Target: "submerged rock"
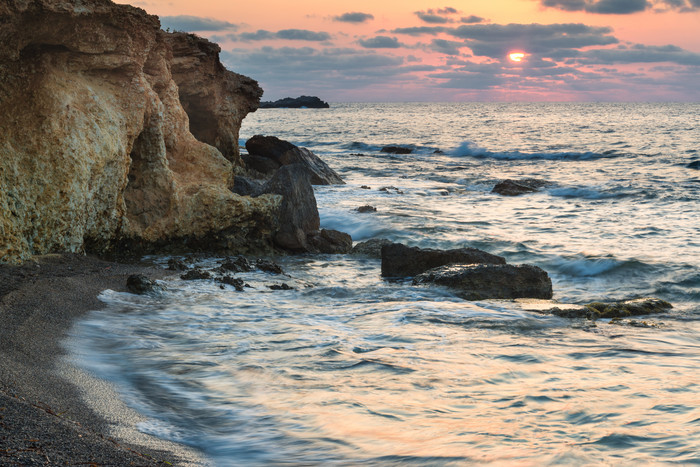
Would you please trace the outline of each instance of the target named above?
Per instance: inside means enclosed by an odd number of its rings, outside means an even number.
[[[386,277],[410,277],[424,272],[430,269],[449,264],[473,264],[477,263],[498,264],[506,264],[505,258],[473,248],[464,248],[447,250],[423,249],[416,247],[411,247],[398,243],[392,243],[381,248],[381,276]]]
[[[316,234],[312,235],[308,238],[312,251],[327,254],[344,254],[350,252],[352,248],[352,239],[349,234],[335,230],[329,229],[322,229]]]
[[[695,169],[700,169],[700,160],[696,160],[689,163],[688,163],[686,167],[688,168]]]
[[[404,147],[397,146],[385,146],[381,149],[380,153],[381,152],[392,154],[411,154],[413,149]]]
[[[581,306],[563,308],[555,307],[545,311],[547,313],[566,318],[586,318],[592,320],[596,320],[600,318],[621,318],[664,313],[673,308],[672,304],[660,299],[648,297],[614,302],[594,302]]]
[[[253,270],[253,267],[250,263],[244,256],[238,256],[234,258],[228,258],[223,262],[221,263],[220,268],[223,270],[234,272],[248,272]]]
[[[445,286],[455,289],[460,296],[468,300],[529,298],[548,299],[553,296],[552,284],[547,272],[536,266],[528,265],[486,264],[452,264],[431,269],[415,277],[413,284],[433,284]]]
[[[295,98],[288,97],[277,100],[273,102],[271,101],[265,101],[260,103],[260,109],[271,108],[329,108],[330,106],[328,103],[315,96],[306,96],[302,95],[302,96]]]
[[[388,193],[403,194],[405,193],[398,188],[394,186],[386,186],[379,189],[379,191]]]
[[[188,269],[188,267],[182,260],[174,258],[172,258],[168,260],[168,270],[177,271],[184,271]]]
[[[491,192],[507,196],[515,196],[527,193],[535,192],[544,187],[551,186],[551,183],[545,180],[530,178],[517,180],[507,179],[497,183]]]
[[[179,277],[183,280],[204,280],[212,278],[212,274],[208,271],[197,268],[190,270],[184,274]]]
[[[267,287],[272,290],[295,290],[294,288],[285,283],[280,283],[282,284],[278,284],[268,285]]]
[[[356,211],[360,213],[376,212],[377,210],[377,208],[373,206],[369,205],[365,205],[357,208]]]
[[[142,274],[137,274],[133,275],[130,275],[127,279],[126,285],[128,290],[132,293],[140,295],[153,292],[158,291],[162,289],[155,281]]]
[[[282,274],[284,273],[283,269],[279,265],[272,261],[263,259],[258,259],[255,264],[258,269],[264,272],[267,272],[273,274]]]
[[[243,280],[229,275],[227,275],[217,279],[217,282],[224,284],[230,285],[234,287],[236,291],[244,291],[244,287],[249,286],[248,284],[245,284]]]
[[[253,163],[255,170],[268,175],[273,172],[273,168],[277,168],[288,165],[299,164],[308,172],[310,183],[314,185],[322,185],[345,184],[342,178],[321,159],[308,149],[298,147],[287,141],[271,136],[255,135],[246,142],[246,148],[250,155],[243,159],[248,163]],[[256,158],[266,159],[266,161],[261,160]]]
[[[379,259],[382,257],[381,252],[382,247],[388,245],[392,244],[393,242],[387,239],[379,238],[381,239],[372,239],[362,242],[357,243],[352,249],[351,252],[352,254],[363,255]]]

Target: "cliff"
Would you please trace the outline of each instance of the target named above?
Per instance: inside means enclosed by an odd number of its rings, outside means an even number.
[[[116,249],[206,245],[210,248],[241,251],[265,248],[276,229],[280,196],[267,194],[254,199],[232,194],[234,170],[239,161],[238,130],[245,115],[257,108],[262,91],[254,80],[225,70],[218,59],[219,47],[196,36],[161,31],[158,18],[140,9],[103,0],[3,0],[0,4],[0,254],[0,262],[18,262],[32,255],[59,251],[104,253]]]

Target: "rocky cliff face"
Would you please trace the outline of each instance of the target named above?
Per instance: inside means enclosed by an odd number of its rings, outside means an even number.
[[[207,243],[211,246],[238,250],[255,249],[268,244],[277,222],[280,196],[266,195],[253,199],[232,194],[233,169],[238,160],[238,129],[245,114],[256,109],[262,92],[254,80],[226,71],[218,60],[218,46],[190,35],[160,31],[159,20],[140,9],[103,0],[5,0],[0,3],[0,225],[0,262],[20,261],[30,255],[57,251],[108,250],[118,245],[167,245]]]

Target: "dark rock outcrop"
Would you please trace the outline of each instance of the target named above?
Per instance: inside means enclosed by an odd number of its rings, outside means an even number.
[[[279,228],[275,234],[274,239],[275,243],[284,249],[296,251],[309,251],[309,245],[307,241],[307,235],[318,231],[320,227],[320,219],[313,189],[308,179],[308,173],[303,166],[296,164],[282,166],[275,174],[263,187],[263,192],[277,194],[282,196],[282,200],[279,213]]]
[[[373,206],[369,205],[365,205],[357,208],[356,211],[360,213],[376,212],[377,210],[377,208]]]
[[[381,248],[381,276],[386,277],[411,277],[437,267],[450,264],[474,264],[478,263],[495,264],[506,264],[505,258],[473,248],[464,248],[447,250],[423,249],[416,247],[411,247],[398,243],[392,243]]]
[[[492,193],[496,193],[505,196],[516,196],[527,193],[535,192],[544,187],[551,186],[550,182],[544,180],[529,178],[517,180],[507,179],[497,183],[492,190]]]
[[[273,102],[269,101],[260,102],[260,109],[267,108],[329,108],[330,106],[328,103],[315,96],[301,96],[297,98],[286,97]]]
[[[327,229],[323,229],[316,233],[307,237],[312,251],[327,254],[342,254],[349,253],[352,248],[352,239],[349,234],[335,230]]]
[[[363,242],[359,242],[352,248],[351,252],[352,254],[363,255],[379,259],[382,257],[381,252],[382,247],[393,244],[392,240],[385,239],[379,238],[381,239],[371,239]]]
[[[142,274],[136,274],[128,276],[126,284],[128,290],[132,293],[140,295],[156,291],[161,290],[161,287],[153,280]]]
[[[276,263],[270,260],[262,259],[258,259],[255,264],[258,269],[264,272],[267,272],[273,274],[283,274],[284,272],[282,268]]]
[[[411,154],[413,149],[404,147],[396,146],[384,146],[381,150],[380,152],[392,154]]]
[[[689,163],[685,166],[688,168],[700,170],[700,160],[696,160]]]
[[[530,298],[550,299],[553,294],[551,281],[547,273],[539,267],[528,265],[489,264],[452,264],[431,269],[415,277],[413,284],[433,284],[445,286],[455,289],[462,298],[469,300]]]
[[[261,192],[264,184],[260,181],[252,179],[242,176],[235,176],[233,187],[231,188],[232,192],[242,196],[257,196]]]
[[[179,277],[183,280],[204,280],[212,278],[212,274],[208,271],[199,268],[195,268],[188,271],[184,274]]]
[[[279,167],[294,164],[300,164],[309,174],[309,180],[312,185],[321,185],[344,184],[342,178],[322,160],[312,152],[305,148],[298,147],[287,141],[271,136],[255,135],[246,142],[246,148],[250,156],[243,159],[248,163],[253,163],[252,168],[264,174],[270,174]],[[260,158],[268,159],[264,163]]]

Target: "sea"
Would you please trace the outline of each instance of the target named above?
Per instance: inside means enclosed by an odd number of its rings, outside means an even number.
[[[162,281],[164,293],[141,296],[106,290],[100,296],[106,307],[89,315],[72,329],[75,361],[87,371],[113,384],[124,402],[143,416],[140,431],[196,448],[215,466],[336,465],[520,465],[700,465],[700,104],[587,103],[337,103],[326,109],[264,109],[247,116],[241,130],[241,145],[255,134],[272,135],[312,150],[344,178],[346,185],[314,187],[322,226],[350,233],[355,243],[379,237],[423,248],[475,247],[505,257],[510,264],[533,264],[549,272],[556,302],[573,305],[653,296],[671,302],[674,308],[664,314],[619,320],[570,319],[546,314],[536,302],[498,300],[465,301],[449,289],[381,278],[379,259],[355,255],[308,254],[273,258],[285,272],[277,275],[257,270],[236,275],[250,285],[241,292],[211,280],[183,281],[176,272]],[[538,192],[511,197],[491,193],[501,179],[540,178],[552,183]],[[177,257],[204,268],[215,269],[224,257]],[[410,155],[380,152],[387,144],[411,148]],[[143,258],[165,268],[170,257]],[[376,207],[376,212],[357,212],[364,205]],[[271,290],[284,283],[290,290]]]

